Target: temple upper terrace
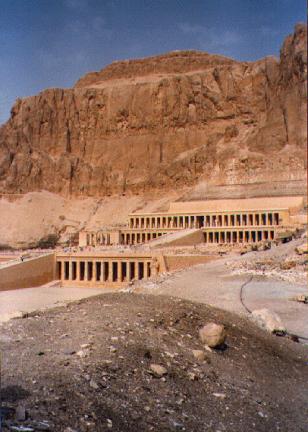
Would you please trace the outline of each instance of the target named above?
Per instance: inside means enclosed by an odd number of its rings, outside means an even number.
[[[100,230],[80,233],[80,246],[93,245],[123,244],[128,245],[144,243],[172,232],[185,229],[200,229],[203,233],[203,242],[208,243],[252,243],[260,241],[275,240],[278,230],[292,225],[292,215],[299,209],[303,207],[303,198],[299,196],[291,197],[252,198],[199,201],[172,202],[167,211],[153,212],[135,212],[128,215],[128,222],[127,226],[117,230]]]

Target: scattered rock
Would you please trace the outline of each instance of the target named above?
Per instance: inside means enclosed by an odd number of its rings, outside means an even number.
[[[184,424],[173,420],[171,420],[171,423],[173,427],[177,430],[179,429],[183,429],[184,428]]]
[[[25,421],[26,419],[26,411],[25,406],[21,405],[18,405],[16,409],[15,416],[16,420],[19,421]]]
[[[204,351],[200,350],[192,350],[192,353],[196,360],[197,359],[199,361],[204,361],[205,359],[205,355]]]
[[[76,355],[80,357],[80,358],[84,358],[87,357],[88,353],[87,351],[83,350],[79,350],[77,353],[76,351]]]
[[[99,387],[97,383],[93,380],[90,380],[89,384],[91,388],[95,389],[95,390],[99,389]]]
[[[25,426],[14,425],[10,425],[12,426],[9,426],[9,430],[15,432],[33,432],[36,430],[31,427]]]
[[[299,246],[295,248],[295,252],[300,255],[307,254],[308,252],[308,248],[307,243],[304,244]]]
[[[87,343],[83,344],[80,346],[82,349],[86,349],[91,347],[92,344],[90,343]]]
[[[278,314],[268,309],[264,308],[265,309],[253,310],[251,316],[254,322],[260,327],[272,333],[280,335],[284,335],[286,332],[286,328],[280,318]]]
[[[196,374],[193,372],[189,372],[187,373],[189,380],[194,381],[198,380],[198,378],[197,374]]]
[[[164,367],[158,364],[151,364],[150,367],[150,373],[156,377],[160,377],[159,378],[167,374],[167,369]]]
[[[40,432],[46,431],[50,431],[51,429],[51,428],[50,424],[46,421],[38,421],[40,422],[35,422],[34,421],[33,426],[36,431],[42,431]]]
[[[214,396],[221,399],[225,399],[226,397],[227,396],[223,393],[213,393],[213,397]]]
[[[283,270],[289,270],[295,267],[296,266],[296,262],[294,261],[285,261],[280,264],[280,269]]]
[[[211,348],[213,348],[217,347],[221,345],[225,342],[226,337],[226,333],[223,325],[221,325],[213,323],[209,323],[204,326],[199,330],[199,334],[201,341]]]
[[[63,354],[68,355],[72,355],[76,353],[76,351],[68,349],[64,349],[66,350],[63,350]]]
[[[301,295],[296,296],[296,300],[297,302],[301,302],[305,304],[308,304],[308,295],[303,294],[299,294]]]

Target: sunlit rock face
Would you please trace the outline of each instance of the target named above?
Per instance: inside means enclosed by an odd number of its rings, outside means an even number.
[[[268,57],[255,62],[240,62],[220,56],[194,51],[178,51],[155,57],[113,63],[101,71],[87,74],[70,89],[48,89],[35,96],[15,101],[9,121],[0,128],[0,192],[25,192],[41,190],[76,196],[88,195],[99,196],[127,192],[137,193],[154,190],[171,190],[200,182],[219,185],[304,180],[306,165],[306,25],[297,25],[293,34],[286,38],[281,49],[280,58]]]

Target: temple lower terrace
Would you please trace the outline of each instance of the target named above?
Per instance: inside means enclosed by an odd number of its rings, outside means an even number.
[[[123,254],[77,254],[71,255],[58,253],[56,256],[56,278],[61,280],[61,286],[71,285],[78,286],[103,286],[118,287],[133,280],[146,280],[152,276],[156,276],[159,272],[166,271],[165,261],[163,256],[139,255],[130,254],[123,256]]]
[[[203,242],[209,244],[219,244],[256,243],[262,241],[273,241],[281,230],[296,224],[294,216],[298,210],[303,207],[303,197],[273,197],[271,198],[257,198],[230,200],[221,200],[177,202],[171,203],[168,212],[146,213],[133,213],[129,215],[127,227],[117,230],[102,229],[97,231],[83,231],[79,233],[79,246],[130,245],[146,243],[172,232],[187,229],[200,229],[203,234]]]
[[[121,253],[113,251],[109,253],[99,251],[87,252],[65,252],[56,251],[28,257],[9,261],[0,268],[0,291],[39,286],[55,281],[60,281],[60,286],[76,287],[109,288],[120,288],[134,281],[145,281],[162,273],[188,267],[195,264],[205,263],[216,258],[211,256],[198,254],[170,255],[147,253],[135,253],[131,252]]]

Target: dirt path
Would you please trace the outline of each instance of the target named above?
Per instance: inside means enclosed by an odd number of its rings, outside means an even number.
[[[3,291],[0,292],[0,323],[7,321],[12,318],[21,316],[24,313],[30,313],[34,311],[48,309],[74,301],[100,294],[108,292],[108,290],[99,288],[70,288],[55,286],[51,283],[41,287],[28,288],[15,290]]]
[[[274,248],[269,251],[252,253],[241,256],[237,255],[203,264],[177,272],[155,283],[150,282],[141,286],[138,291],[162,295],[171,295],[193,301],[204,303],[247,316],[247,311],[241,301],[241,286],[248,282],[243,291],[243,302],[251,310],[266,308],[272,309],[281,316],[289,332],[308,338],[308,322],[307,318],[308,306],[291,300],[295,296],[302,293],[307,295],[307,285],[289,282],[260,276],[251,278],[251,274],[232,275],[228,263],[267,258],[283,259],[288,256],[301,241],[297,241]]]

